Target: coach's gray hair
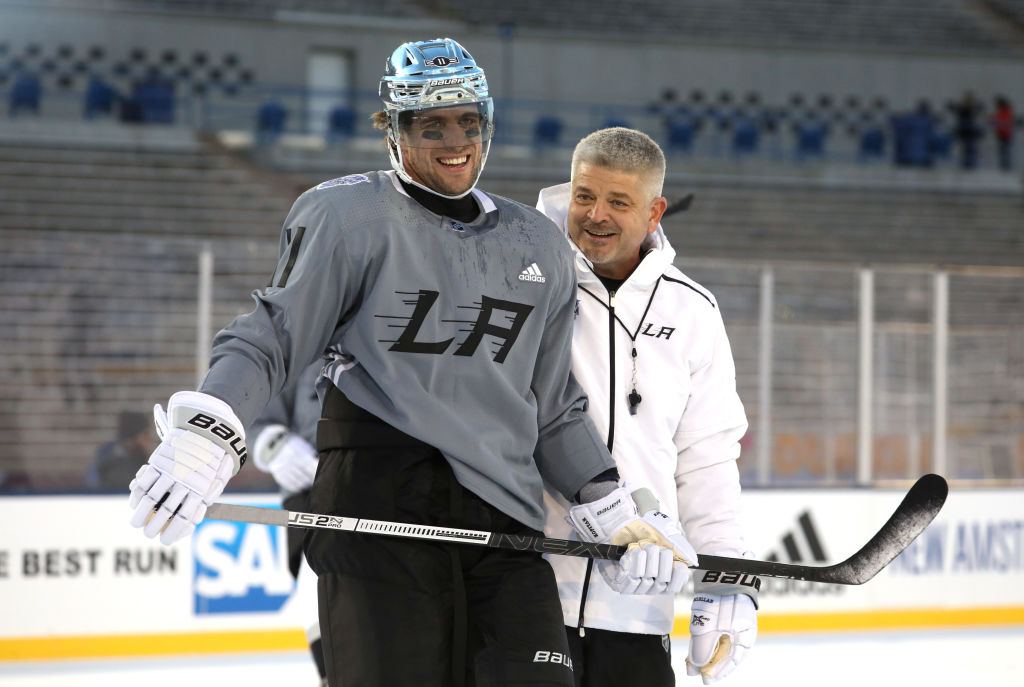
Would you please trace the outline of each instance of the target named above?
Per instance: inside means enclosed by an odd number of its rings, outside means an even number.
[[[651,200],[662,195],[666,166],[665,156],[661,148],[651,137],[640,131],[622,127],[612,127],[596,131],[586,136],[577,144],[572,157],[571,174],[574,178],[580,163],[586,163],[624,173],[636,173],[643,177],[649,191]]]

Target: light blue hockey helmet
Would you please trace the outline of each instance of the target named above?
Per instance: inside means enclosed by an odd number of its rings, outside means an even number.
[[[484,71],[464,47],[451,38],[437,38],[432,40],[408,42],[398,47],[387,60],[385,73],[379,84],[379,94],[388,117],[389,154],[392,166],[403,180],[418,186],[409,176],[404,166],[401,151],[402,145],[432,148],[443,148],[454,144],[442,136],[435,138],[419,137],[414,141],[402,136],[418,113],[431,109],[472,106],[477,116],[477,125],[462,129],[469,142],[482,144],[480,172],[487,156],[493,131],[493,105]],[[472,185],[465,193],[455,197],[461,197],[472,191]]]

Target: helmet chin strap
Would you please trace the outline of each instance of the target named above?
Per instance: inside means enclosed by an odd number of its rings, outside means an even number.
[[[453,200],[457,200],[463,198],[471,193],[478,182],[483,170],[483,164],[489,149],[490,141],[487,141],[481,164],[474,180],[470,187],[463,193],[456,195],[447,195],[416,181],[409,175],[404,166],[404,161],[401,154],[401,149],[389,135],[388,144],[389,157],[392,167],[403,181],[442,198]]]

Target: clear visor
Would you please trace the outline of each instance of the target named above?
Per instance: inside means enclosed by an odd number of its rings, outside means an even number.
[[[489,141],[493,132],[493,102],[488,99],[482,102],[415,110],[399,111],[397,121],[398,137],[402,146],[413,148],[455,148]]]

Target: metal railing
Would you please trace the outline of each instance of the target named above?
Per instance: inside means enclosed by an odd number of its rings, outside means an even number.
[[[751,422],[740,463],[745,485],[857,485],[909,479],[929,470],[957,479],[1005,483],[1024,481],[1024,269],[828,266],[804,263],[758,263],[685,259],[678,266],[717,295],[737,362],[737,383]],[[0,229],[0,321],[0,489],[79,489],[98,446],[116,437],[117,414],[126,410],[146,413],[176,390],[193,388],[205,367],[211,334],[251,306],[248,292],[265,284],[276,263],[276,241],[227,242]],[[259,471],[243,470],[232,486],[272,486]]]

